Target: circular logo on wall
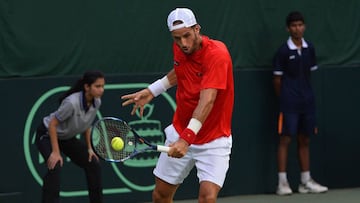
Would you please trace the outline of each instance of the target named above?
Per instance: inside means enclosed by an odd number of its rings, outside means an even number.
[[[121,164],[108,162],[102,163],[104,174],[107,176],[103,178],[103,182],[115,182],[105,180],[117,177],[121,183],[110,185],[104,184],[103,194],[109,194],[128,193],[134,191],[151,191],[154,187],[154,183],[152,173],[152,169],[156,164],[159,153],[155,152],[147,152],[125,162]],[[26,163],[33,177],[38,184],[42,185],[42,177],[46,172],[45,161],[35,146],[36,129],[41,122],[44,116],[52,111],[56,110],[54,105],[58,96],[68,90],[69,86],[60,86],[52,89],[44,93],[33,105],[26,120],[24,132],[24,140],[23,144]],[[129,122],[128,123],[138,134],[155,144],[163,144],[165,135],[162,130],[164,119],[171,120],[172,114],[176,107],[175,101],[169,94],[163,93],[154,104],[149,104],[145,106],[146,113],[141,119],[137,111],[137,116],[131,117],[127,111],[126,118]],[[141,83],[141,84],[132,83],[130,84],[109,84],[105,85],[106,94],[103,96],[101,110],[97,114],[98,120],[104,116],[114,115],[114,106],[120,105],[112,98],[118,98],[122,90],[137,89],[147,87],[148,84]],[[66,184],[74,181],[74,178],[79,178],[79,181],[84,181],[80,178],[84,175],[77,176],[73,173],[83,174],[82,170],[76,169],[75,164],[67,164],[72,161],[65,156],[62,170],[64,174],[72,174],[72,177],[61,176],[70,180],[62,181],[62,190],[59,194],[64,197],[77,196],[86,196],[88,193],[85,185],[79,186],[79,188],[69,187]],[[123,111],[121,117],[126,116]],[[80,134],[76,138],[81,139]]]

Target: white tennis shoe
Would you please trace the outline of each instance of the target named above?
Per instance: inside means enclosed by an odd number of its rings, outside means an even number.
[[[283,183],[279,183],[277,189],[276,194],[279,195],[291,195],[293,193],[288,183],[289,182],[285,182]]]
[[[320,184],[316,182],[312,179],[310,179],[307,183],[303,184],[300,184],[298,188],[299,193],[322,193],[328,191],[328,187],[320,185]]]

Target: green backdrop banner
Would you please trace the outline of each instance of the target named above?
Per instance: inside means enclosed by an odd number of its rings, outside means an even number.
[[[260,0],[244,0],[240,1],[232,0],[165,1],[155,0],[150,1],[136,0],[129,1],[111,0],[102,1],[90,0],[64,0],[58,1],[36,0],[31,1],[23,0],[0,0],[0,78],[4,78],[24,76],[52,76],[73,75],[82,73],[84,69],[100,69],[107,73],[121,74],[132,73],[155,73],[167,71],[171,64],[171,44],[172,40],[166,26],[166,19],[169,12],[176,7],[189,7],[193,9],[202,27],[202,32],[210,37],[222,40],[228,45],[233,58],[235,69],[255,69],[270,68],[272,56],[277,48],[287,37],[284,20],[288,12],[292,10],[299,10],[304,13],[307,25],[306,38],[314,43],[317,50],[319,65],[354,66],[359,66],[360,62],[360,11],[360,1],[356,0],[340,1],[318,0],[297,0],[293,1],[283,0],[274,1]]]
[[[57,77],[52,77],[0,80],[0,86],[3,96],[1,100],[2,109],[0,119],[1,138],[0,147],[1,162],[0,173],[0,202],[15,203],[40,202],[42,178],[46,169],[44,163],[34,144],[34,133],[42,118],[57,107],[57,100],[60,95],[77,77]],[[276,134],[276,102],[272,86],[272,72],[267,70],[238,70],[234,72],[235,84],[235,103],[232,123],[233,145],[229,171],[220,196],[229,196],[233,195],[274,193],[277,185],[276,151],[278,138]],[[311,173],[316,180],[330,188],[360,187],[360,149],[358,145],[360,138],[358,134],[360,128],[358,116],[360,112],[360,94],[358,90],[360,69],[351,67],[327,68],[320,67],[313,78],[315,90],[317,94],[319,134],[311,138]],[[106,76],[106,88],[98,116],[116,116],[127,120],[135,130],[145,126],[153,126],[148,136],[156,135],[159,140],[163,139],[163,129],[170,123],[174,107],[174,88],[151,102],[153,111],[147,113],[145,119],[140,119],[136,116],[130,116],[131,107],[121,107],[120,95],[126,94],[145,87],[150,82],[161,76],[157,74],[145,75]],[[101,162],[102,168],[105,202],[140,202],[151,201],[151,193],[154,183],[152,172],[157,156],[153,154],[123,165]],[[64,162],[61,185],[61,196],[64,202],[87,202],[85,177],[83,171],[66,158]],[[196,198],[198,190],[198,180],[194,169],[176,194],[176,199]],[[291,186],[297,188],[300,176],[296,150],[296,140],[293,141],[289,150],[288,173]]]

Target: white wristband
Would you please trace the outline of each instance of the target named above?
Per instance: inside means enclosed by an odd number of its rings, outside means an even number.
[[[191,118],[191,119],[187,127],[187,128],[191,129],[196,135],[198,133],[202,126],[202,123],[198,120],[194,118]]]
[[[161,80],[161,81],[164,86],[166,90],[172,87],[168,78],[166,74]]]
[[[148,88],[154,96],[155,97],[156,97],[164,92],[169,88],[171,87],[170,83],[167,77],[168,76],[164,76],[163,78],[156,81],[149,85]]]

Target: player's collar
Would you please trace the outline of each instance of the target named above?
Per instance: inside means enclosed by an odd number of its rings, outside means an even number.
[[[83,109],[87,112],[89,109],[89,107],[88,107],[85,95],[85,93],[86,92],[82,91],[81,96],[82,100],[81,98],[82,103],[81,101],[82,106],[81,104],[82,109]],[[95,99],[93,99],[92,104],[94,108],[95,106]]]
[[[287,44],[289,48],[289,49],[294,50],[298,49],[297,47],[293,42],[290,36],[288,40],[287,39]],[[308,43],[303,39],[305,38],[302,38],[302,46],[303,48],[307,48],[308,47]]]

